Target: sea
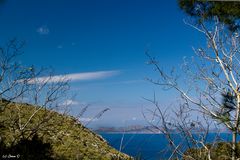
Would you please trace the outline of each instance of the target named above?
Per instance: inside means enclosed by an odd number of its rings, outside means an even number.
[[[146,134],[124,133],[100,133],[100,134],[111,146],[120,151],[132,156],[132,157],[139,158],[142,160],[160,160],[169,158],[171,154],[170,150],[168,149],[169,147],[168,142],[164,134]],[[224,141],[231,141],[231,135],[228,133],[222,133],[218,136],[215,136],[218,134],[214,133],[209,133],[207,136],[207,142],[211,142],[217,138],[215,137],[219,137],[218,141],[219,140]],[[182,142],[182,140],[178,134],[175,134],[174,137],[176,144]],[[240,140],[239,138],[238,136],[238,140]]]

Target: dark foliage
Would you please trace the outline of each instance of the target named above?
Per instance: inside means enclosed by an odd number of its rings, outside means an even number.
[[[217,121],[221,123],[226,123],[230,125],[228,126],[232,126],[232,123],[231,122],[233,121],[231,117],[233,117],[230,115],[234,114],[232,112],[236,110],[237,102],[236,103],[237,98],[234,94],[229,91],[225,93],[222,93],[222,106],[214,112],[219,116],[217,117],[212,117],[212,118],[217,120]]]
[[[224,111],[223,110],[223,114],[228,113],[235,109],[236,109],[236,104],[237,106],[236,101],[236,96],[235,96],[230,92],[225,93],[227,94],[222,94],[223,100],[222,104],[224,105],[222,107]]]
[[[27,139],[23,139],[21,140],[16,144],[9,147],[8,147],[3,143],[1,141],[0,146],[0,150],[1,158],[7,159],[11,157],[10,156],[14,158],[12,158],[10,159],[28,160],[52,160],[53,158],[51,157],[52,153],[52,148],[50,144],[48,143],[44,143],[39,137],[35,135],[31,140]]]
[[[178,0],[179,7],[186,13],[191,16],[196,18],[200,22],[203,20],[212,20],[214,16],[217,16],[219,20],[227,25],[231,31],[235,31],[240,28],[239,22],[240,16],[240,1],[220,1],[194,0]]]

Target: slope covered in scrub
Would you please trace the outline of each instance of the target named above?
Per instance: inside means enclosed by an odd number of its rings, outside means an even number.
[[[127,155],[119,152],[113,148],[100,136],[86,128],[78,121],[74,118],[66,115],[60,114],[57,112],[46,109],[28,104],[24,104],[20,103],[10,102],[2,100],[0,104],[1,108],[0,115],[0,139],[2,149],[0,149],[2,156],[5,154],[20,154],[11,152],[16,152],[16,146],[20,141],[22,145],[23,144],[34,139],[37,135],[38,140],[42,140],[43,146],[47,144],[49,149],[48,155],[49,159],[73,159],[100,160],[117,159],[121,160],[130,159],[132,158]],[[21,159],[32,159],[29,155],[25,154],[21,149]],[[29,144],[28,142],[24,151],[25,152],[31,152],[28,148]],[[30,150],[36,147],[33,145],[34,147],[30,147]],[[11,149],[11,145],[15,147],[14,149]],[[35,148],[41,148],[40,145]],[[5,146],[5,152],[9,153],[3,153]],[[36,160],[38,158],[35,156]],[[23,148],[21,145],[20,148]],[[26,140],[23,142],[21,141]]]

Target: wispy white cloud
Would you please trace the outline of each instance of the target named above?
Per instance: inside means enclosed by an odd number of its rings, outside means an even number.
[[[50,32],[49,28],[45,25],[43,26],[42,26],[38,28],[37,29],[36,31],[41,35],[48,35]]]
[[[28,83],[32,84],[37,83],[47,83],[45,82],[52,83],[56,83],[60,81],[72,81],[70,82],[76,81],[80,81],[95,80],[102,79],[118,75],[119,73],[120,75],[120,71],[116,70],[111,70],[113,71],[102,71],[90,72],[78,73],[62,75],[48,76],[43,77],[39,77],[28,80]],[[24,80],[19,80],[22,81]]]
[[[61,104],[65,106],[74,105],[78,105],[80,103],[78,101],[70,100],[72,99],[68,99],[66,100]]]
[[[62,45],[58,45],[57,47],[58,49],[62,49],[64,47]]]
[[[99,119],[86,117],[82,117],[78,119],[80,120],[78,121],[83,122],[90,122],[97,121]]]
[[[136,117],[132,117],[132,120],[135,121],[138,119]]]

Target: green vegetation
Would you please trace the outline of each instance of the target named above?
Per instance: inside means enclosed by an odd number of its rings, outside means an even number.
[[[1,139],[0,144],[1,156],[5,154],[9,154],[13,155],[20,154],[20,158],[25,160],[30,159],[66,159],[101,160],[110,160],[119,159],[117,160],[132,159],[129,156],[119,152],[108,145],[106,141],[100,136],[86,128],[78,121],[72,117],[60,114],[56,112],[41,108],[34,106],[27,104],[16,103],[3,100],[0,103],[1,108],[0,117],[0,127]],[[20,120],[22,124],[26,124],[28,125],[24,128],[18,125]],[[37,110],[38,110],[32,119],[27,123],[30,117]]]
[[[240,6],[240,2],[238,1],[217,1],[199,0],[178,0],[179,7],[184,11],[184,12],[200,21],[205,20],[212,20],[214,16],[217,16],[219,20],[220,21],[224,23],[228,26],[230,30],[234,31],[239,28],[240,10],[239,11]]]
[[[227,142],[219,142],[213,145],[211,144],[207,144],[206,146],[211,154],[211,159],[216,160],[230,160],[232,159],[231,155],[232,153],[231,148],[231,144]],[[189,149],[184,153],[183,160],[191,160],[193,159],[204,160],[208,159],[208,154],[205,148],[193,148]],[[236,158],[240,158],[240,143],[237,144]]]

